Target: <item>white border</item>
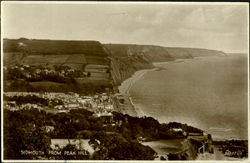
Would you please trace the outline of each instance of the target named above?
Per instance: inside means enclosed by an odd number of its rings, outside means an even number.
[[[229,4],[238,5],[243,5],[248,4],[248,137],[249,138],[250,135],[250,128],[249,124],[250,126],[249,116],[250,118],[249,109],[249,3],[247,2],[133,2],[111,1],[104,1],[100,2],[96,1],[87,1],[83,2],[75,1],[40,1],[34,2],[36,1],[4,1],[2,2],[1,3],[1,15],[4,15],[3,14],[3,4],[52,4],[50,3],[57,4],[101,4],[99,3],[106,4],[141,4],[160,5],[158,4],[167,5],[172,4],[203,5],[231,5]],[[108,160],[56,160],[4,160],[3,157],[3,125],[3,72],[3,35],[1,35],[1,150],[1,162],[120,162],[124,163],[129,162],[163,162],[161,161],[148,161],[144,160],[140,161],[131,160],[121,160],[123,161],[115,160],[116,161]],[[196,162],[229,162],[227,161],[218,161],[213,160],[209,161],[205,160],[204,161],[200,160],[195,161]],[[232,162],[250,162],[249,155],[248,155],[248,159],[247,159],[243,161],[229,161]],[[3,24],[1,23],[1,32],[2,34],[4,30],[3,28]],[[248,152],[249,154],[250,148],[249,143],[249,139],[248,139]],[[183,162],[181,161],[166,161],[169,162]],[[1,22],[4,22],[3,21],[3,17],[1,16]],[[184,161],[187,162],[194,162],[194,161]]]

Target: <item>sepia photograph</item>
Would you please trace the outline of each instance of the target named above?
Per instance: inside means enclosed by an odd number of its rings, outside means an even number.
[[[1,8],[1,157],[3,162],[86,162],[100,160],[107,162],[131,160],[174,161],[194,160],[199,162],[208,161],[235,161],[248,162],[249,94],[249,3],[243,2],[145,2],[51,1],[1,1]]]

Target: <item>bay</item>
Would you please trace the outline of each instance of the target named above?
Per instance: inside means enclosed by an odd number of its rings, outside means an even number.
[[[156,67],[161,67],[160,71],[150,71],[133,84],[129,92],[136,109],[142,114],[146,116],[150,116],[158,119],[161,123],[165,123],[173,121],[184,123],[200,128],[212,134],[214,139],[247,139],[248,127],[248,83],[247,85],[248,69],[247,64],[248,59],[246,55],[226,55],[228,56],[204,57],[199,57],[192,59],[186,59],[163,63],[155,63]]]

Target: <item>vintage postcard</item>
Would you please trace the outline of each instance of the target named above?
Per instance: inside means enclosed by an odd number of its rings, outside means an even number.
[[[249,32],[249,4],[242,2],[206,2],[91,2],[27,1],[23,2],[3,1],[1,5],[1,98],[1,151],[2,161],[7,162],[66,162],[84,162],[98,160],[109,162],[116,160],[144,160],[159,161],[163,160],[232,161],[248,162],[248,119],[248,88]]]

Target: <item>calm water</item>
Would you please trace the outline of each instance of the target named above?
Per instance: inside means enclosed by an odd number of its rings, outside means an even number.
[[[248,116],[247,93],[247,56],[242,55],[232,56],[214,57],[203,57],[174,62],[164,63],[157,66],[165,67],[165,70],[148,72],[144,77],[135,83],[132,87],[130,91],[135,106],[145,115],[155,117],[161,122],[166,122],[175,121],[189,124],[207,131],[212,134],[214,138],[230,138],[247,139]]]

